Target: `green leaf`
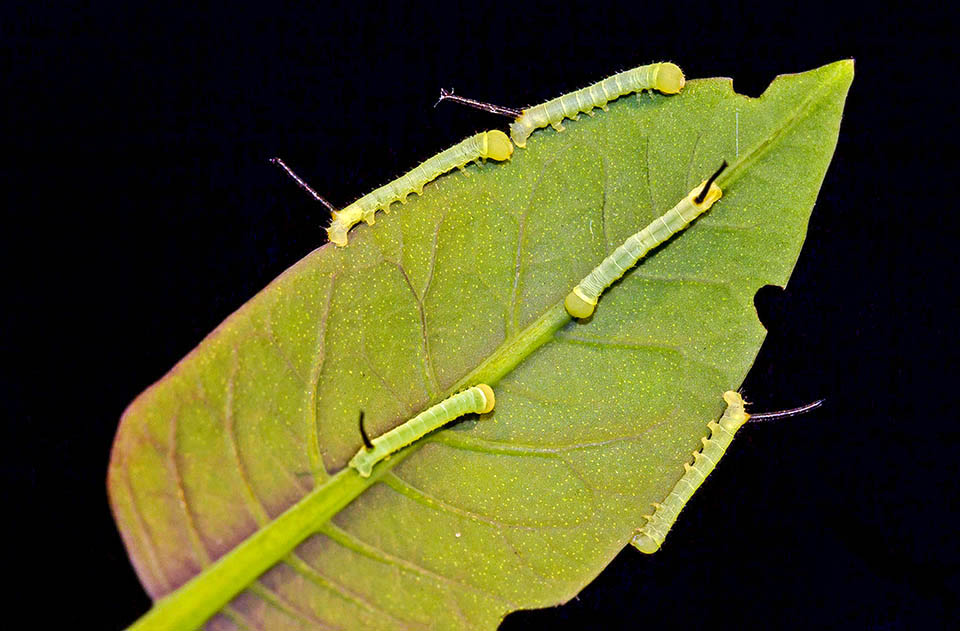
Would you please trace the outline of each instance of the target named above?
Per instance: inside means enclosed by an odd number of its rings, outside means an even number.
[[[137,573],[152,597],[162,598],[136,628],[194,628],[232,599],[208,625],[210,629],[297,628],[493,627],[511,610],[555,605],[576,595],[625,545],[653,501],[663,499],[723,404],[721,394],[741,384],[765,337],[751,300],[761,285],[786,283],[804,239],[807,222],[834,147],[854,64],[844,60],[803,74],[779,77],[758,100],[736,95],[727,79],[691,81],[680,95],[618,99],[607,111],[566,124],[566,131],[540,130],[511,161],[444,176],[373,225],[354,228],[347,248],[322,247],[293,266],[229,318],[124,413],[108,472],[111,504]],[[614,247],[668,209],[724,160],[734,163],[719,182],[725,196],[706,214],[607,290],[590,322],[571,322],[560,305],[567,292]],[[356,415],[363,408],[371,435],[382,433],[464,386],[484,381],[494,386],[498,405],[488,419],[458,422],[380,463],[368,480],[343,467],[360,446]]]

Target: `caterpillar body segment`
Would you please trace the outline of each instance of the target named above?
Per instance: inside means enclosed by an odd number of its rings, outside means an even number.
[[[586,318],[593,314],[599,297],[606,288],[622,276],[650,251],[687,227],[693,220],[706,211],[718,200],[722,197],[722,191],[713,181],[716,175],[697,186],[675,206],[640,231],[630,237],[586,276],[565,298],[564,305],[568,313],[575,318]]]
[[[495,398],[492,388],[486,384],[479,384],[452,396],[429,408],[420,414],[371,441],[372,447],[362,447],[349,462],[349,466],[357,470],[362,477],[369,477],[375,464],[388,457],[393,453],[460,416],[471,413],[484,414],[492,411],[495,405]]]
[[[604,80],[587,87],[524,110],[521,115],[510,125],[510,134],[513,141],[518,147],[525,148],[527,139],[535,129],[550,125],[558,131],[563,131],[562,119],[567,118],[576,120],[581,112],[593,115],[592,110],[598,107],[606,110],[608,102],[629,93],[655,89],[665,94],[674,94],[681,91],[685,83],[684,76],[680,68],[672,63],[656,63],[639,67],[616,74]]]
[[[693,463],[684,463],[685,472],[667,496],[662,502],[654,504],[655,509],[652,515],[646,516],[648,522],[636,532],[631,541],[632,545],[642,552],[649,554],[656,552],[662,545],[668,532],[675,522],[680,512],[722,457],[731,443],[737,430],[751,417],[745,412],[743,399],[737,392],[729,391],[723,394],[727,407],[719,421],[709,421],[710,438],[702,438],[703,447],[698,451],[693,453]]]
[[[513,146],[506,134],[497,129],[476,134],[435,155],[402,176],[364,196],[341,210],[333,213],[333,220],[327,230],[329,240],[338,246],[346,246],[348,242],[347,234],[351,227],[360,221],[370,224],[375,223],[375,213],[380,210],[389,211],[391,204],[398,201],[404,204],[411,193],[422,194],[423,186],[454,168],[464,169],[468,163],[488,159],[500,161],[509,160],[513,151]]]

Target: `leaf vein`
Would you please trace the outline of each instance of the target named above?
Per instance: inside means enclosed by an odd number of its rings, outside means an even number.
[[[513,442],[509,443],[482,438],[460,432],[442,432],[424,439],[425,442],[433,442],[453,448],[495,455],[502,455],[530,457],[558,458],[562,460],[564,453],[603,446],[640,439],[653,429],[663,424],[666,420],[661,420],[645,429],[640,433],[564,445],[530,445]]]
[[[234,411],[233,406],[236,377],[239,363],[238,350],[234,346],[232,353],[231,371],[228,376],[223,410],[225,426],[225,432],[228,440],[228,444],[235,461],[243,492],[244,502],[256,521],[261,525],[269,521],[270,517],[252,487],[235,432]]]
[[[413,485],[394,472],[390,471],[381,480],[387,487],[413,501],[436,510],[447,512],[494,527],[516,528],[531,531],[537,531],[536,527],[520,523],[510,523],[486,517],[472,511],[452,505],[429,494]]]
[[[381,384],[401,406],[402,408],[406,409],[408,416],[413,416],[413,408],[411,404],[403,399],[399,393],[393,388],[382,374],[376,368],[367,352],[365,342],[366,337],[364,332],[361,330],[360,349],[360,355],[371,372]]]
[[[688,158],[687,172],[685,178],[684,191],[687,192],[693,187],[692,176],[692,170],[694,166],[696,157],[700,142],[704,135],[704,131],[702,128],[698,131],[691,153],[689,160]]]
[[[391,566],[401,571],[431,579],[436,583],[464,587],[503,602],[509,606],[517,606],[502,595],[490,591],[468,582],[451,578],[432,571],[408,560],[389,553],[368,542],[363,541],[348,531],[336,526],[331,522],[326,522],[319,531],[341,546],[357,554]]]
[[[178,414],[175,413],[171,418],[168,439],[168,450],[167,455],[168,469],[175,486],[179,505],[184,515],[186,529],[194,553],[197,557],[198,564],[202,567],[209,565],[210,558],[195,522],[194,516],[186,499],[186,493],[180,473],[177,455],[177,440]]]
[[[651,217],[656,217],[657,215],[653,189],[651,182],[651,167],[649,147],[649,136],[644,136],[645,146],[645,176],[649,197],[650,206],[649,207]]]
[[[397,618],[384,609],[375,605],[343,585],[327,577],[305,559],[293,552],[285,561],[289,567],[318,587],[329,591],[369,613],[374,615],[388,618],[395,623],[406,626],[411,622]]]
[[[509,338],[516,330],[516,313],[518,305],[518,297],[522,266],[522,256],[527,216],[527,208],[521,214],[518,232],[517,248],[515,256],[515,271],[510,304],[510,312],[509,327],[505,337]]]
[[[257,596],[275,609],[302,625],[309,625],[307,629],[318,627],[335,631],[341,628],[327,623],[308,612],[303,611],[298,607],[294,605],[274,591],[269,588],[258,581],[248,588],[248,592]]]
[[[421,340],[423,347],[422,369],[425,377],[428,392],[428,396],[431,400],[435,398],[440,390],[440,387],[438,383],[430,349],[429,337],[424,305],[417,293],[403,265],[395,261],[388,261],[397,267],[414,299],[418,311],[421,333]]]
[[[310,376],[310,404],[308,408],[312,417],[307,419],[310,433],[309,439],[306,443],[315,486],[330,478],[322,461],[322,447],[320,443],[319,420],[319,400],[317,392],[325,363],[326,338],[328,330],[328,323],[335,286],[339,274],[335,272],[330,276],[325,303],[320,317],[317,332],[317,346],[314,354],[318,357]]]
[[[265,309],[264,320],[264,330],[266,339],[272,348],[283,361],[289,370],[302,384],[307,385],[309,384],[308,380],[301,374],[289,355],[283,348],[273,330],[272,321],[272,315],[273,307]]]
[[[426,301],[428,295],[432,285],[432,281],[434,277],[435,270],[438,252],[438,243],[439,235],[442,225],[446,220],[447,214],[442,215],[435,228],[432,243],[430,266],[426,282],[424,287],[422,301]]]
[[[537,580],[546,585],[552,585],[552,581],[531,564],[517,548],[507,534],[504,529],[516,529],[537,532],[538,528],[523,524],[506,522],[485,517],[472,511],[452,505],[429,494],[422,490],[417,488],[397,474],[391,471],[380,480],[394,491],[410,500],[439,512],[447,512],[491,527],[494,533],[502,539],[507,546],[511,550],[519,565],[529,569]]]
[[[124,453],[124,466],[122,472],[123,478],[129,494],[131,509],[139,530],[141,530],[154,575],[162,584],[163,593],[173,590],[173,585],[167,576],[162,564],[160,564],[155,541],[145,520],[134,490],[129,473],[129,451]]]

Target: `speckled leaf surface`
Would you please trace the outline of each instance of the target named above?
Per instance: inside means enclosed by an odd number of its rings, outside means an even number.
[[[710,420],[721,414],[723,391],[739,387],[765,338],[752,299],[763,284],[785,285],[799,253],[811,211],[834,148],[854,65],[847,61],[776,79],[758,100],[734,94],[730,79],[692,80],[680,95],[619,99],[605,112],[566,124],[566,131],[539,130],[511,161],[443,176],[402,207],[352,231],[348,248],[321,247],[289,269],[230,317],[164,377],[133,402],[121,419],[109,471],[109,493],[117,522],[138,575],[154,599],[174,590],[341,470],[360,446],[356,420],[363,408],[371,435],[386,431],[470,381],[482,364],[555,306],[612,249],[674,204],[721,163],[756,149],[711,211],[642,262],[604,295],[590,322],[570,322],[493,384],[498,402],[493,414],[451,425],[380,466],[369,486],[207,623],[208,629],[494,628],[509,611],[556,604],[570,599],[621,550],[650,507],[672,487]]]

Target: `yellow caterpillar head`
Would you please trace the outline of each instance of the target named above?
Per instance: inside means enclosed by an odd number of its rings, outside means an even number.
[[[491,412],[495,405],[495,397],[492,388],[486,384],[482,383],[477,386],[481,391],[483,393],[486,404],[484,408],[479,413],[483,414]]]
[[[591,301],[583,294],[578,284],[565,298],[564,305],[567,312],[574,318],[583,319],[590,317],[594,312],[596,305],[596,300]]]
[[[685,84],[685,79],[682,70],[675,64],[667,62],[668,63],[661,63],[657,69],[655,80],[655,88],[659,91],[665,94],[675,94],[680,92]]]
[[[509,138],[504,132],[497,130],[492,130],[485,133],[485,158],[500,161],[509,160],[513,152],[514,148]]]
[[[728,391],[724,393],[723,398],[728,407],[722,416],[719,422],[724,428],[732,433],[737,431],[750,418],[749,414],[744,411],[745,403],[740,394],[734,391]]]

